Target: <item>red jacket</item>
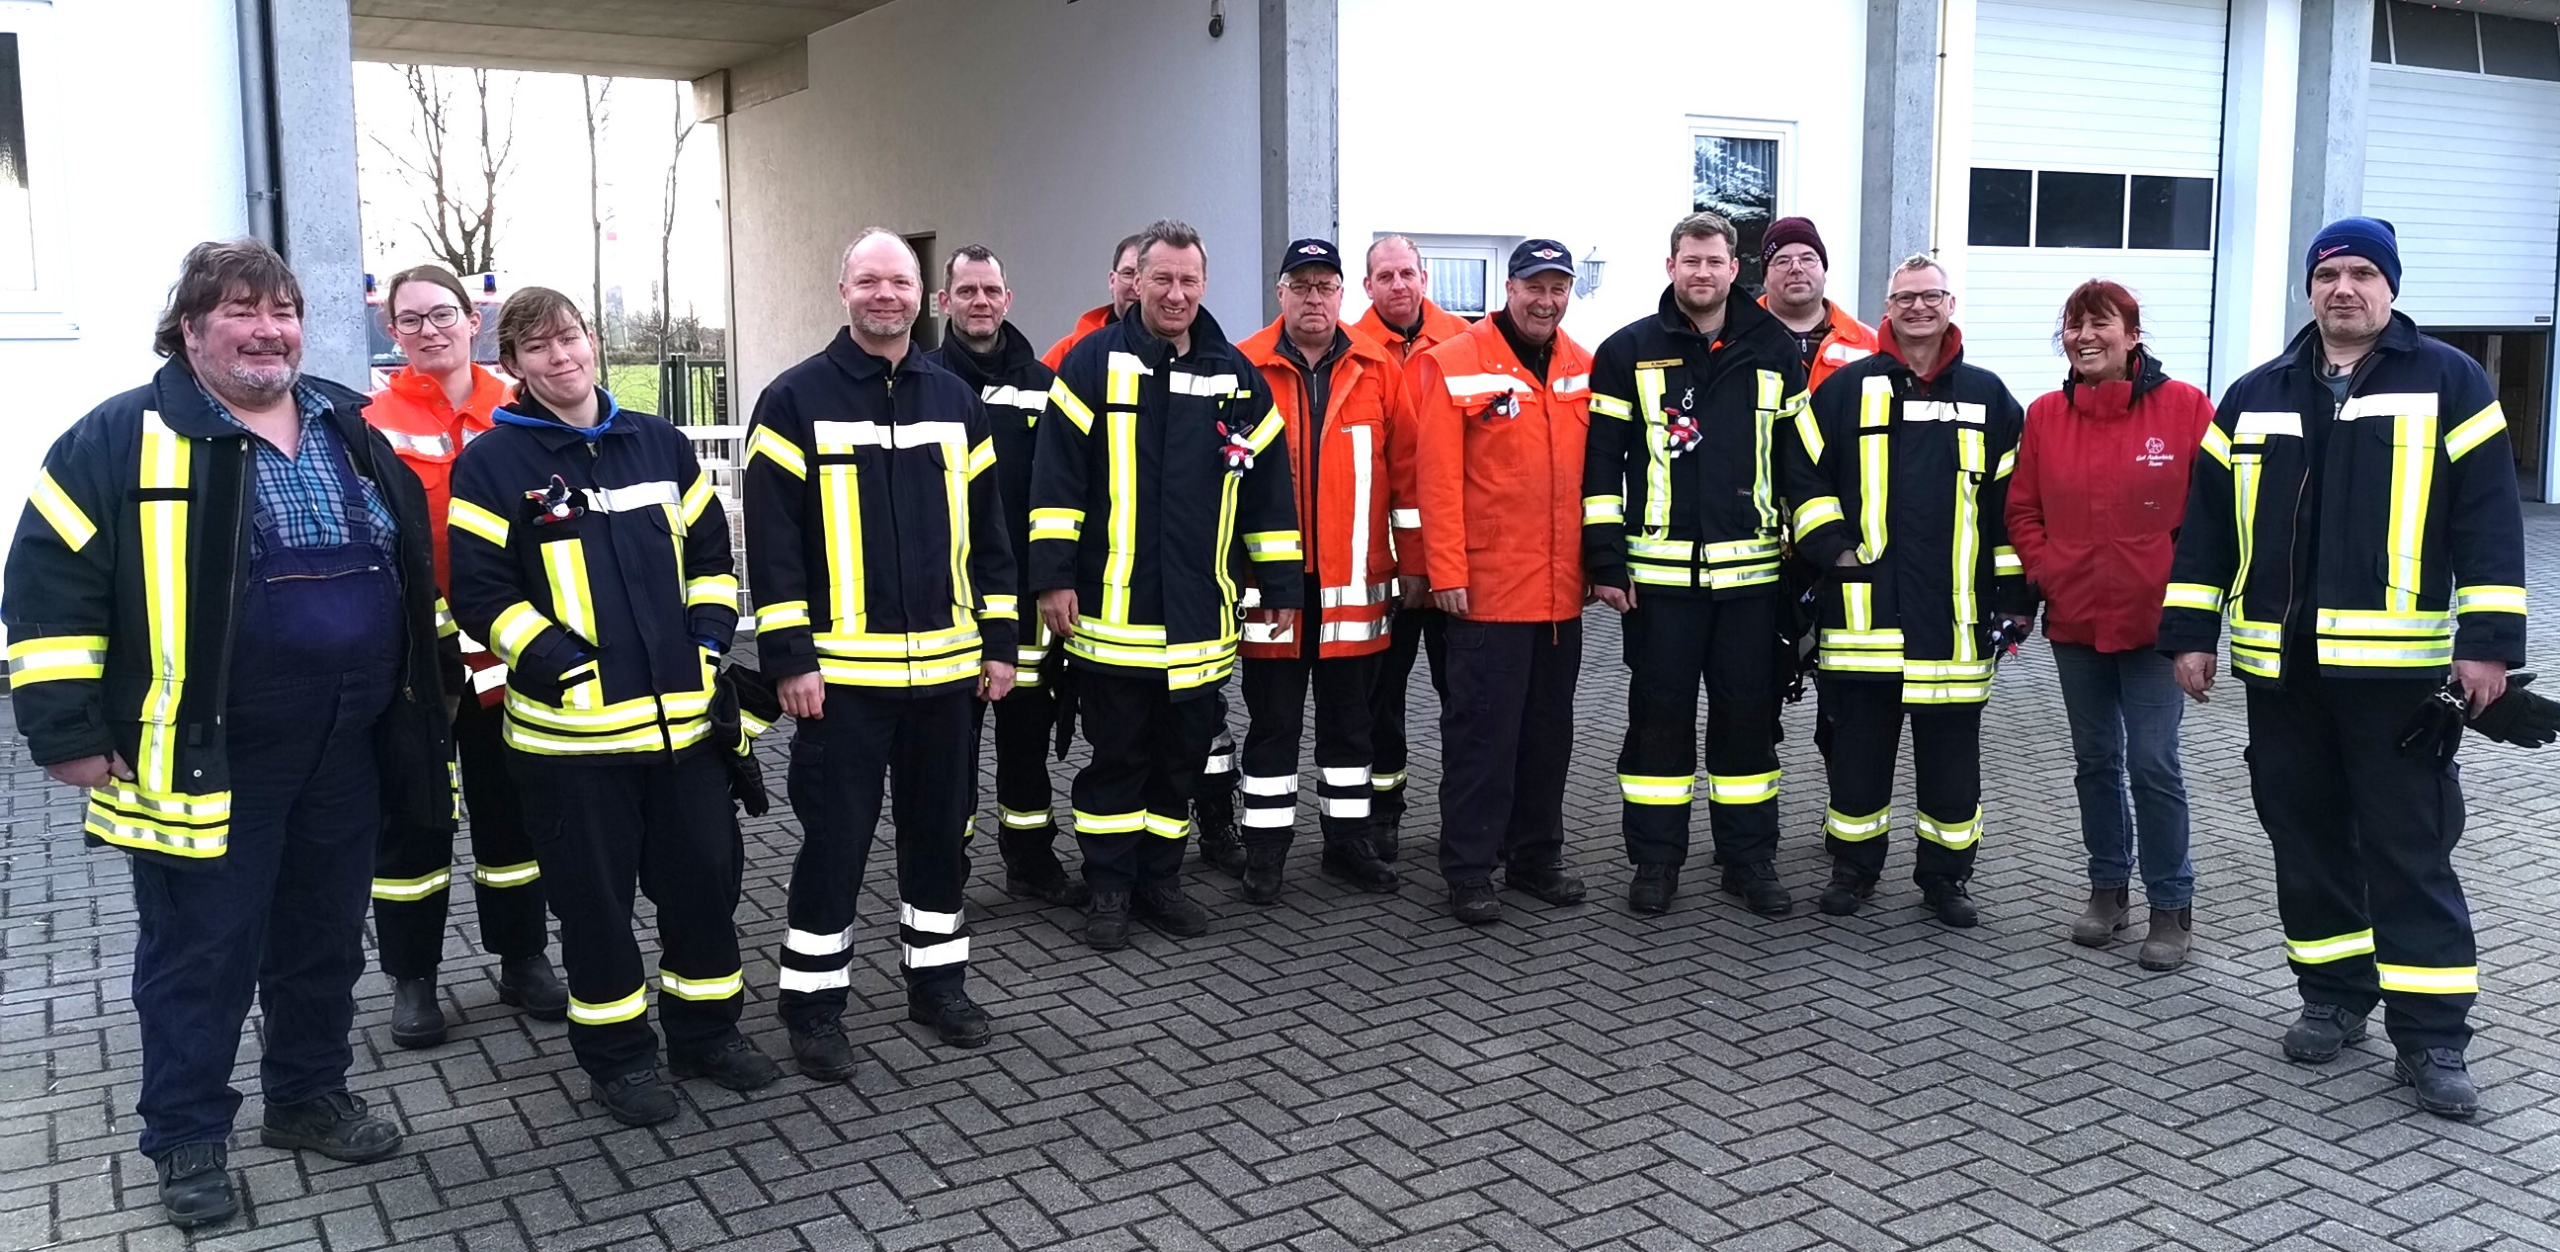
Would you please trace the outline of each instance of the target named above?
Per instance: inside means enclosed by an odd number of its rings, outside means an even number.
[[[2203,391],[2168,377],[2154,358],[2136,348],[2134,379],[2091,386],[2071,382],[2030,405],[2007,504],[2008,532],[2028,577],[2045,599],[2044,629],[2048,639],[2116,654],[2153,647],[2187,494],[2191,459],[2215,413]]]
[[[1070,332],[1052,345],[1041,358],[1043,364],[1053,371],[1057,370],[1070,350],[1082,339],[1096,330],[1117,321],[1120,313],[1114,306],[1106,305],[1088,311],[1080,316]]]
[[[1588,433],[1591,355],[1558,329],[1546,380],[1534,379],[1517,358],[1490,315],[1460,335],[1415,358],[1411,378],[1419,435],[1420,518],[1430,584],[1434,590],[1466,589],[1469,619],[1499,622],[1552,622],[1580,618],[1584,602],[1582,482]]]
[[[1306,560],[1308,599],[1319,607],[1304,618],[1301,629],[1318,631],[1321,658],[1352,657],[1383,651],[1389,646],[1388,613],[1397,589],[1398,549],[1408,552],[1409,574],[1422,574],[1418,542],[1411,537],[1420,515],[1414,503],[1414,422],[1404,375],[1387,348],[1352,330],[1343,334],[1349,346],[1335,356],[1327,372],[1327,401],[1320,432],[1314,428],[1300,369],[1281,349],[1282,326],[1276,321],[1237,346],[1263,375],[1274,408],[1281,414]],[[1301,637],[1279,635],[1268,610],[1286,605],[1249,608],[1243,626],[1243,656],[1292,660],[1304,654]],[[1392,545],[1389,537],[1400,527],[1405,540]]]

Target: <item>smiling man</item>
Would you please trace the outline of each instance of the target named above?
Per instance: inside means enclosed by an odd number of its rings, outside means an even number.
[[[2303,1006],[2281,1046],[2291,1060],[2323,1064],[2366,1035],[2366,1015],[2381,1003],[2399,1076],[2429,1113],[2467,1119],[2478,1104],[2465,1056],[2479,980],[2470,912],[2449,857],[2465,820],[2452,734],[2433,752],[2404,749],[2404,732],[2448,684],[2475,718],[2506,691],[2508,669],[2525,661],[2526,598],[2520,498],[2505,414],[2482,367],[2393,309],[2403,275],[2395,230],[2382,220],[2354,216],[2326,225],[2307,249],[2306,276],[2315,318],[2282,356],[2245,375],[2228,389],[2197,457],[2157,642],[2193,699],[2206,700],[2223,624],[2229,622],[2232,667],[2246,690],[2251,774],[2257,811],[2273,845],[2283,941]]]

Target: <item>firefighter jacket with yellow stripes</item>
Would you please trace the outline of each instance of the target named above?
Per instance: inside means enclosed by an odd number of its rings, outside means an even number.
[[[1053,641],[1036,611],[1028,583],[1029,515],[1032,466],[1039,426],[1051,409],[1049,395],[1056,373],[1042,362],[1029,341],[1009,320],[1000,325],[995,351],[983,356],[970,352],[957,335],[947,331],[943,345],[926,355],[976,391],[986,411],[996,462],[994,481],[1016,577],[1010,584],[988,589],[1015,597],[1016,688],[1042,686],[1041,670]]]
[[[16,727],[36,764],[50,765],[111,753],[121,755],[135,776],[91,791],[84,826],[88,841],[192,862],[226,853],[232,797],[224,717],[237,611],[249,571],[255,460],[249,437],[212,408],[182,364],[172,360],[147,385],[109,399],[74,424],[47,452],[8,555],[4,602]],[[385,811],[418,826],[451,829],[455,815],[444,693],[461,684],[460,657],[433,576],[430,518],[420,482],[360,417],[367,398],[333,383],[306,379],[325,399],[356,474],[374,483],[396,520],[405,641],[399,689],[375,731]]]
[[[1064,645],[1077,667],[1163,681],[1176,699],[1209,693],[1233,671],[1237,651],[1239,583],[1248,558],[1262,597],[1280,606],[1303,603],[1302,552],[1283,425],[1258,373],[1203,309],[1191,324],[1189,352],[1181,355],[1132,316],[1095,331],[1068,353],[1052,391],[1055,413],[1041,425],[1033,472],[1029,583],[1034,593],[1072,587],[1078,600],[1077,634]]]
[[[716,653],[727,650],[739,616],[726,513],[686,439],[660,417],[619,409],[608,392],[597,392],[601,420],[584,430],[566,424],[520,390],[490,431],[468,445],[454,467],[449,523],[452,604],[461,629],[486,642],[509,667],[504,733],[510,747],[548,757],[629,760],[633,754],[684,752],[709,739]]]
[[[1819,662],[1824,678],[1899,682],[1905,703],[1975,704],[1988,700],[1994,668],[1985,625],[1996,613],[2029,614],[2034,606],[2005,527],[2005,497],[2023,427],[2022,409],[1995,373],[1963,362],[1960,330],[1950,327],[1942,363],[1925,379],[1899,357],[1889,326],[1877,353],[1836,370],[1790,424],[1796,438],[1783,441],[1797,552],[1820,572],[1817,610]],[[1855,565],[1839,566],[1843,553],[1854,553]]]
[[[1666,286],[1656,313],[1614,332],[1594,353],[1583,501],[1583,553],[1587,576],[1595,585],[1727,597],[1774,594],[1779,590],[1782,527],[1779,439],[1804,401],[1805,370],[1794,338],[1776,318],[1747,298],[1727,301],[1726,323],[1713,338],[1699,334]]]
[[[744,481],[750,584],[756,591],[759,666],[769,680],[818,671],[829,684],[883,692],[944,692],[975,681],[985,660],[1014,663],[1019,593],[998,490],[998,455],[979,391],[913,348],[893,366],[856,345],[845,327],[824,350],[784,371],[762,393],[753,418]]]
[[[2196,459],[2156,647],[2165,653],[2212,652],[2227,621],[2233,668],[2244,682],[2275,686],[2298,664],[2314,663],[2323,677],[2440,677],[2455,659],[2524,663],[2526,634],[2523,536],[2514,455],[2497,395],[2480,365],[2395,312],[2375,348],[2356,369],[2342,403],[2326,384],[2316,328],[2305,328],[2286,354],[2244,375],[2226,391]]]

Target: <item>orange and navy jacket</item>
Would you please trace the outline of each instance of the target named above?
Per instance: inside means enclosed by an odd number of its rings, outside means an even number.
[[[1420,324],[1410,338],[1388,325],[1373,304],[1351,328],[1356,332],[1366,335],[1387,350],[1403,368],[1409,372],[1418,356],[1443,343],[1466,333],[1470,323],[1434,304],[1426,297],[1422,302]]]
[[[1119,319],[1119,310],[1115,306],[1105,305],[1089,310],[1080,316],[1071,331],[1052,345],[1040,358],[1042,364],[1053,372],[1057,370],[1070,350],[1080,341],[1100,328],[1116,323]]]
[[[1420,523],[1430,585],[1436,590],[1465,589],[1469,597],[1468,619],[1499,622],[1551,622],[1579,618],[1584,603],[1582,477],[1588,435],[1591,355],[1558,329],[1546,379],[1535,378],[1518,360],[1491,316],[1416,359],[1411,383],[1417,414]]]
[[[493,412],[506,403],[510,389],[503,379],[477,364],[472,364],[473,390],[458,411],[450,402],[440,382],[407,366],[392,374],[364,411],[365,418],[424,485],[429,511],[435,579],[440,592],[450,592],[449,536],[444,520],[449,512],[451,467],[464,446],[491,428]],[[494,707],[502,698],[506,672],[503,663],[474,638],[460,640],[470,688],[484,706]]]
[[[1239,351],[1259,369],[1283,422],[1308,581],[1302,629],[1315,630],[1322,658],[1360,656],[1388,647],[1388,611],[1397,591],[1398,550],[1405,552],[1410,574],[1422,574],[1417,530],[1414,427],[1410,399],[1401,369],[1387,348],[1354,331],[1338,330],[1340,346],[1319,367],[1326,371],[1325,405],[1318,421],[1301,368],[1281,346],[1283,327],[1276,321],[1239,344]],[[1303,654],[1303,639],[1276,626],[1269,610],[1292,606],[1263,603],[1249,591],[1241,652],[1248,658],[1295,659]],[[1405,542],[1392,544],[1390,535],[1400,528]]]

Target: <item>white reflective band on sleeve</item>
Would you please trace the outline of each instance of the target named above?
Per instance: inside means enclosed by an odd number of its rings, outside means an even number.
[[[1391,527],[1397,529],[1418,529],[1421,525],[1421,516],[1419,508],[1399,508],[1391,510]]]
[[[969,957],[970,941],[969,937],[961,937],[944,942],[925,946],[905,946],[902,964],[909,969],[929,968],[966,963]]]
[[[958,912],[945,913],[919,909],[912,905],[900,902],[900,925],[926,933],[948,935],[957,934],[963,921],[963,915]]]
[[[849,927],[839,934],[821,934],[794,929],[787,929],[785,944],[786,951],[809,956],[831,956],[843,954],[851,947],[853,930]]]

